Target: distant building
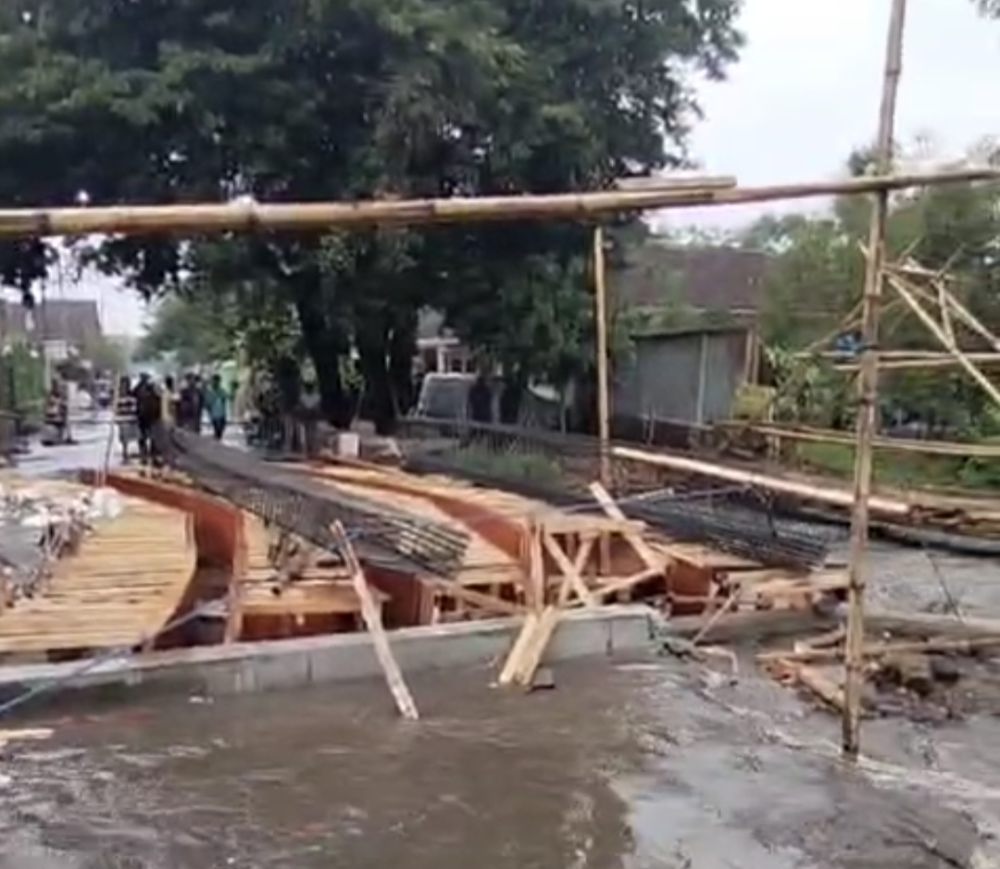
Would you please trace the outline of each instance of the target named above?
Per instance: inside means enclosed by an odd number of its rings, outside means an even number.
[[[44,347],[46,358],[53,363],[59,363],[73,357],[85,356],[87,350],[96,346],[104,338],[97,303],[91,300],[73,300],[59,299],[40,301],[31,311],[18,303],[0,300],[0,343],[7,344],[16,341],[40,344]]]
[[[475,371],[474,355],[446,325],[444,315],[440,312],[426,307],[419,312],[417,343],[419,360],[424,373],[471,373]]]

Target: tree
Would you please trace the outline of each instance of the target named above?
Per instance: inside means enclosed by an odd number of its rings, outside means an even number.
[[[10,204],[66,204],[85,191],[90,203],[209,200],[248,196],[267,201],[566,190],[605,186],[613,177],[679,164],[697,106],[688,80],[694,67],[718,77],[739,50],[735,0],[347,0],[28,0],[0,11],[0,197]],[[444,307],[471,340],[489,345],[525,369],[566,368],[564,355],[577,345],[578,319],[549,318],[559,356],[515,354],[522,334],[566,293],[582,292],[581,231],[563,227],[486,227],[326,240],[317,235],[252,237],[221,258],[218,243],[113,238],[100,240],[91,254],[105,270],[124,275],[147,295],[182,290],[193,280],[215,288],[220,270],[274,290],[299,322],[303,347],[317,370],[327,415],[342,422],[345,400],[339,361],[357,342],[383,428],[391,423],[392,393],[420,304]],[[5,279],[25,290],[48,269],[46,244],[33,240],[4,248],[0,266]],[[481,311],[469,313],[462,293],[473,295]],[[532,261],[527,278],[517,264]]]

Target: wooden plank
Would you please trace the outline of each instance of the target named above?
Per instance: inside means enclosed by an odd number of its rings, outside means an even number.
[[[653,570],[657,568],[663,572],[666,568],[666,560],[652,549],[641,536],[639,532],[625,529],[622,534],[645,564],[648,569]],[[607,515],[617,521],[622,521],[626,518],[621,510],[602,483],[593,481],[590,486],[590,492]]]
[[[526,617],[519,633],[509,653],[498,679],[498,684],[506,686],[512,683],[518,671],[521,659],[532,640],[540,619],[540,614],[532,610]]]
[[[361,603],[361,611],[367,630],[371,634],[376,655],[383,670],[386,680],[400,713],[407,719],[419,720],[419,713],[392,652],[382,624],[381,613],[369,588],[367,580],[342,525],[338,521],[332,528],[342,554],[351,572],[354,589]]]
[[[432,585],[439,591],[448,596],[464,602],[482,611],[514,616],[522,615],[527,611],[525,607],[515,602],[505,600],[493,594],[482,593],[463,585],[439,577],[421,578],[424,583]]]
[[[518,662],[515,680],[524,687],[530,687],[538,667],[550,642],[559,620],[562,611],[556,606],[550,604],[543,611]]]

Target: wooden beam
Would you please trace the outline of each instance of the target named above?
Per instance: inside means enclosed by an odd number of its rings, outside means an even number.
[[[641,534],[635,531],[622,531],[623,536],[630,544],[649,570],[658,570],[662,572],[666,569],[667,561],[665,557],[656,553],[648,543],[642,538]],[[591,493],[602,509],[610,519],[621,522],[627,521],[626,517],[605,487],[600,482],[593,482],[589,488]]]
[[[665,468],[684,473],[704,476],[768,490],[820,503],[824,503],[843,508],[852,506],[854,500],[852,494],[843,488],[821,487],[730,466],[706,462],[665,453],[655,453],[623,447],[616,447],[611,451],[614,457]],[[899,517],[909,515],[910,506],[902,501],[873,495],[870,500],[871,508],[882,514]]]
[[[565,578],[569,580],[569,584],[586,607],[595,606],[597,602],[584,582],[579,572],[567,556],[558,543],[548,531],[542,530],[542,541],[545,548],[556,563]]]
[[[512,601],[508,601],[491,594],[482,593],[453,581],[437,577],[420,579],[426,584],[431,585],[443,594],[461,601],[487,613],[496,613],[511,616],[524,615],[527,610],[524,606]]]
[[[730,189],[677,183],[672,188],[646,192],[602,191],[563,194],[404,200],[270,204],[252,202],[173,205],[98,206],[83,208],[29,208],[0,210],[0,238],[48,237],[66,235],[188,233],[208,234],[271,231],[326,231],[335,227],[344,228],[524,220],[588,220],[602,215],[694,206],[715,206],[842,195],[855,195],[937,185],[1000,180],[1000,170],[980,168],[963,170],[864,177],[840,180]]]
[[[521,661],[537,630],[540,618],[540,613],[532,611],[526,617],[519,633],[509,653],[498,679],[498,684],[505,686],[513,682],[518,672]]]
[[[339,549],[351,574],[352,583],[361,605],[362,618],[372,639],[375,652],[393,697],[402,716],[411,720],[419,720],[419,713],[392,652],[383,627],[380,610],[376,604],[370,590],[364,573],[341,523],[337,522],[331,527]]]

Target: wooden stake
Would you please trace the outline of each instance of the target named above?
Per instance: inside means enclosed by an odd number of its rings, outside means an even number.
[[[876,192],[871,222],[863,302],[863,352],[859,380],[860,406],[858,417],[854,496],[851,530],[848,601],[849,606],[846,649],[846,678],[844,691],[842,743],[845,756],[857,758],[860,747],[859,728],[863,678],[865,562],[869,528],[869,501],[872,479],[872,444],[877,428],[879,322],[888,209],[888,191]],[[902,65],[902,50],[907,0],[893,0],[889,30],[876,155],[879,174],[888,172],[891,166],[896,100]]]
[[[381,613],[372,596],[365,575],[341,523],[337,522],[332,528],[339,549],[351,574],[354,589],[360,601],[362,617],[368,631],[372,637],[375,652],[384,673],[388,685],[401,715],[409,720],[419,720],[419,713],[392,652],[382,624]]]
[[[596,226],[593,235],[593,261],[595,296],[596,357],[598,409],[598,429],[600,456],[600,477],[602,485],[608,489],[612,488],[610,450],[610,391],[608,365],[607,307],[606,292],[606,273],[604,251],[604,236],[602,226]]]

